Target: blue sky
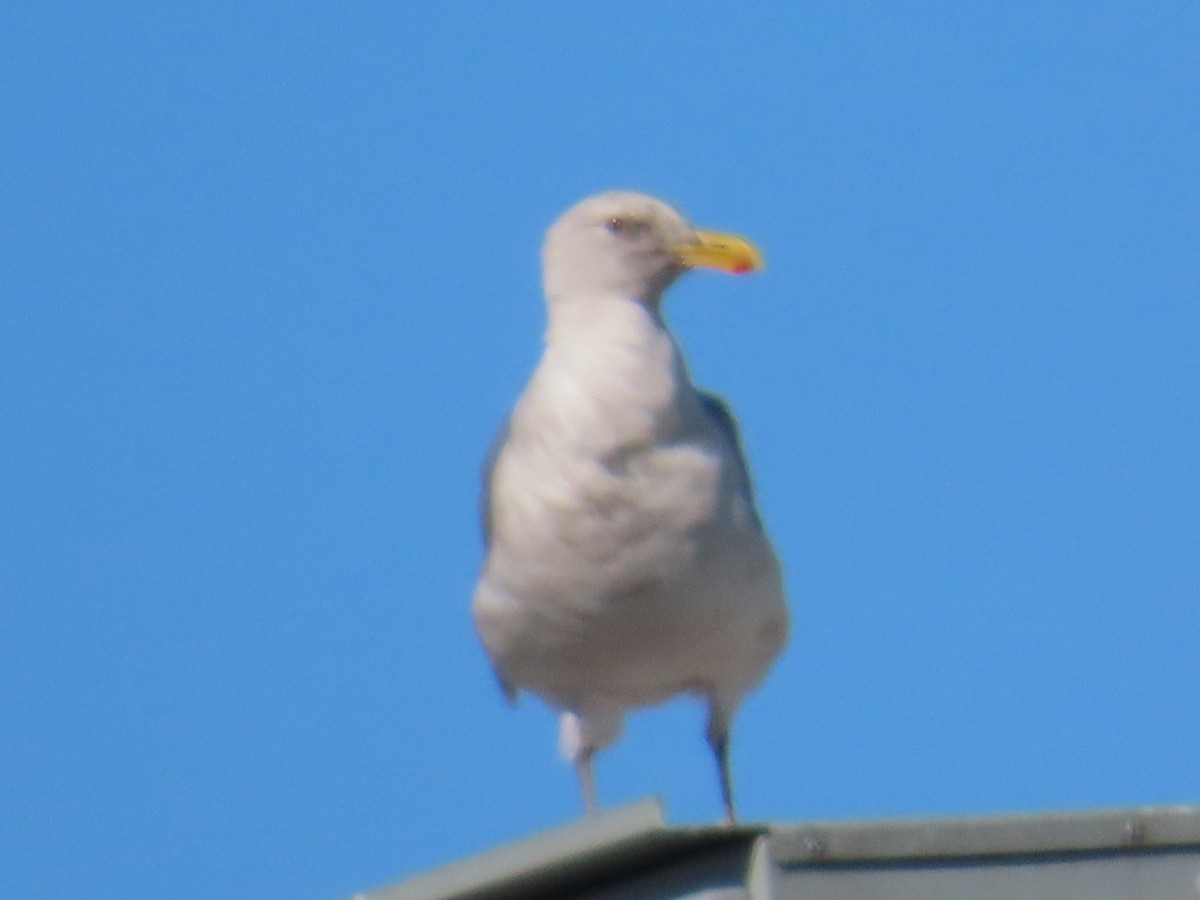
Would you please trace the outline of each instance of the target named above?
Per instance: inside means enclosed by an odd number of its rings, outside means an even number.
[[[552,715],[536,701],[505,707],[474,635],[467,608],[481,553],[476,515],[478,462],[536,360],[543,320],[537,263],[542,230],[580,196],[615,186],[673,200],[701,225],[748,233],[766,252],[768,271],[746,280],[699,272],[677,285],[667,309],[699,383],[724,393],[739,414],[767,522],[785,565],[795,624],[791,645],[735,730],[735,776],[745,818],[795,821],[1195,802],[1200,594],[1200,9],[1194,2],[838,3],[346,4],[29,4],[9,10],[0,37],[0,810],[0,895],[33,897],[326,898],[350,894],[575,818],[581,810],[571,770],[557,759]],[[697,705],[683,702],[632,719],[625,739],[598,762],[599,796],[609,806],[660,793],[674,822],[711,822],[720,808]]]

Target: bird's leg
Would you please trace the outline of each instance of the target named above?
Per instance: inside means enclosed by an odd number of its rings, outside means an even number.
[[[622,723],[622,710],[618,707],[595,705],[583,710],[563,710],[560,715],[560,750],[565,758],[575,765],[586,810],[590,814],[596,811],[595,787],[593,761],[598,751],[610,744],[620,734]]]
[[[723,805],[725,824],[731,826],[735,824],[736,818],[729,758],[730,731],[728,722],[718,714],[714,707],[710,712],[707,734],[708,742],[713,751],[716,761]]]
[[[727,733],[712,743],[718,769],[724,812],[725,823],[731,826],[735,824],[736,820],[729,761],[729,737]]]
[[[575,762],[586,813],[590,815],[596,813],[595,786],[593,768],[593,759],[595,752],[595,748],[589,745],[584,745],[579,750]]]

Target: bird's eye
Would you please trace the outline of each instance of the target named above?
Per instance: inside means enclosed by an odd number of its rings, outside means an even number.
[[[644,222],[623,216],[613,216],[608,219],[605,224],[605,228],[610,234],[617,235],[629,235],[638,233],[644,229],[646,225]]]

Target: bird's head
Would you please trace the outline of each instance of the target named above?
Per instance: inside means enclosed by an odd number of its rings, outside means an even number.
[[[696,267],[709,267],[739,274],[763,268],[761,253],[746,239],[733,235],[695,229],[672,207],[651,197],[626,191],[612,191],[585,199],[564,213],[547,233],[543,251],[543,268],[546,295],[552,303],[564,298],[617,296],[656,305],[664,290],[683,272]]]

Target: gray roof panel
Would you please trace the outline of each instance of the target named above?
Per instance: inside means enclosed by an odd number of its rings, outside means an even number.
[[[1054,897],[1058,900],[1121,898],[1141,900],[1200,898],[1200,806],[1173,806],[1032,815],[778,825],[667,827],[657,801],[647,801],[579,821],[380,890],[357,895],[356,900],[546,900],[563,897],[584,900],[770,900],[834,898],[838,900],[971,897],[976,900]]]

